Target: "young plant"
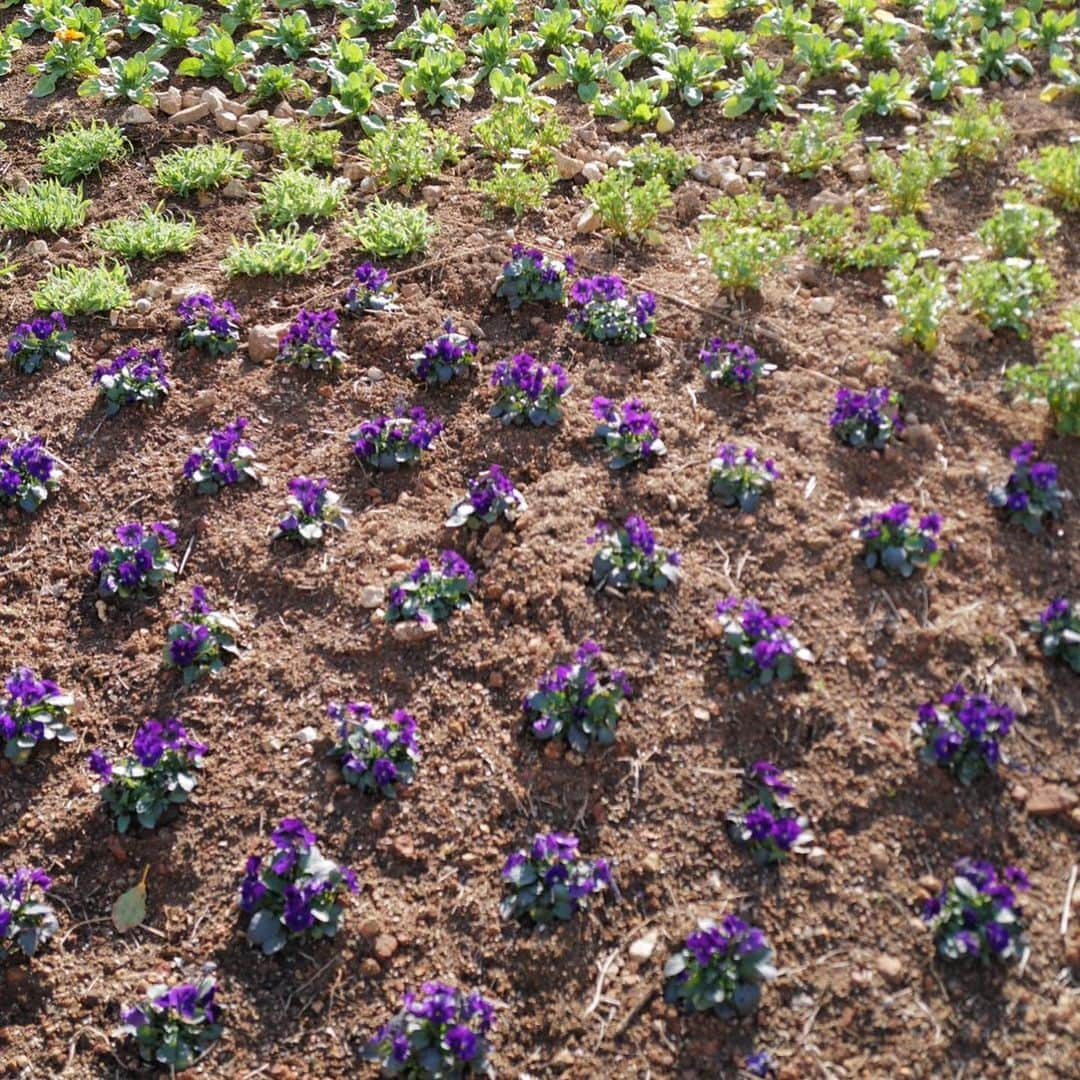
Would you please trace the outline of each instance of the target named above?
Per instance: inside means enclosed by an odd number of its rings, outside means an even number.
[[[406,411],[401,407],[393,416],[383,415],[362,423],[359,428],[348,435],[352,451],[359,463],[366,467],[382,471],[392,471],[402,467],[410,467],[419,463],[425,453],[445,429],[441,419],[435,417],[429,418],[423,406],[416,406]]]
[[[871,268],[892,269],[908,262],[914,265],[915,257],[927,248],[931,235],[912,214],[893,218],[885,214],[871,211],[862,223],[858,222],[853,208],[825,206],[801,223],[808,252],[815,258],[838,271]]]
[[[136,347],[130,347],[118,355],[107,365],[97,365],[92,380],[106,406],[106,415],[111,416],[130,405],[156,406],[162,402],[169,392],[169,384],[166,364],[160,349],[141,350]]]
[[[299,221],[321,221],[332,217],[340,206],[348,187],[348,181],[342,176],[331,181],[299,167],[288,167],[274,174],[271,178],[260,185],[260,205],[257,213],[272,228],[278,228]]]
[[[302,276],[323,268],[330,260],[330,254],[325,248],[319,234],[309,230],[301,231],[295,223],[282,230],[258,231],[253,239],[233,240],[221,265],[223,270],[230,276]]]
[[[961,97],[958,107],[946,117],[939,117],[935,124],[937,131],[935,139],[945,144],[946,150],[960,165],[970,167],[971,162],[987,163],[996,160],[1012,138],[1012,128],[1004,116],[1001,101],[984,102],[979,95],[968,93]]]
[[[212,431],[201,444],[190,453],[183,467],[183,477],[194,485],[199,494],[214,494],[225,487],[242,483],[246,481],[256,482],[258,478],[258,467],[255,463],[255,450],[242,435],[248,423],[246,418],[240,417],[218,430]]]
[[[639,399],[628,399],[621,407],[605,397],[594,397],[592,403],[592,412],[598,423],[592,438],[607,454],[609,468],[616,470],[640,464],[651,464],[666,454],[666,448],[660,437],[658,422]]]
[[[44,898],[53,881],[41,868],[19,867],[8,877],[0,874],[0,960],[7,961],[19,953],[30,959],[58,931],[59,925],[54,909]]]
[[[177,74],[208,80],[223,79],[230,85],[234,93],[242,93],[248,86],[246,70],[258,53],[260,43],[249,38],[236,42],[228,31],[215,24],[211,24],[204,34],[186,41],[186,47],[192,55],[181,61],[176,70]]]
[[[798,95],[799,90],[796,85],[782,83],[781,78],[784,71],[783,61],[779,60],[772,66],[763,58],[757,57],[750,61],[743,61],[741,65],[741,75],[733,81],[722,82],[716,96],[724,104],[723,113],[728,118],[739,117],[753,110],[763,113],[779,113],[790,116],[794,112],[784,99]]]
[[[217,987],[214,978],[206,977],[197,984],[182,984],[170,988],[163,984],[150,987],[145,999],[136,1006],[121,1008],[121,1024],[117,1034],[136,1040],[141,1060],[165,1067],[173,1074],[187,1069],[205,1056],[221,1034],[220,1011],[214,1000]]]
[[[613,527],[605,522],[598,522],[595,533],[585,542],[596,547],[591,570],[591,582],[597,592],[609,587],[626,590],[633,586],[660,592],[679,582],[681,558],[678,553],[658,545],[652,530],[640,516],[632,515],[626,518],[622,526]]]
[[[1000,747],[1000,739],[1007,734],[1015,720],[1014,711],[1006,706],[997,704],[985,695],[968,694],[959,683],[940,698],[940,703],[928,702],[921,705],[911,731],[921,762],[943,768],[966,786],[984,775],[993,775],[1003,757]]]
[[[508,301],[511,309],[517,311],[524,303],[563,303],[566,298],[569,276],[573,273],[575,264],[572,255],[560,260],[546,255],[538,249],[528,248],[521,244],[514,244],[511,249],[511,256],[502,268],[495,295]]]
[[[470,182],[470,189],[484,195],[486,200],[483,212],[486,218],[494,217],[496,208],[508,210],[518,218],[528,212],[536,212],[542,209],[557,177],[554,170],[537,171],[528,169],[518,162],[506,162],[497,164],[491,177],[487,180]]]
[[[98,171],[105,165],[118,165],[131,154],[131,146],[119,127],[93,118],[87,126],[73,119],[65,129],[56,131],[41,141],[39,153],[45,175],[58,178],[61,183],[68,184]]]
[[[36,235],[49,233],[53,235],[81,227],[84,223],[91,202],[84,198],[82,186],[67,188],[55,177],[29,184],[24,191],[10,190],[0,198],[0,228]]]
[[[426,105],[455,109],[472,100],[476,90],[471,79],[459,77],[458,72],[464,67],[467,58],[465,52],[455,48],[428,47],[414,60],[400,60],[399,64],[403,71],[399,91],[403,99],[415,101],[421,98]]]
[[[660,212],[672,206],[670,190],[663,177],[655,175],[642,182],[638,181],[631,167],[610,169],[602,179],[589,182],[584,188],[584,195],[591,203],[604,227],[617,239],[627,239],[637,242],[659,242],[660,235],[653,229]]]
[[[206,191],[225,185],[229,180],[245,178],[250,172],[242,152],[221,141],[214,141],[208,143],[177,147],[159,156],[154,163],[154,179],[158,187],[180,197],[186,197],[197,191]]]
[[[117,543],[109,547],[99,546],[93,550],[90,565],[90,572],[97,577],[97,589],[99,596],[106,600],[149,600],[173,581],[177,572],[177,567],[169,552],[176,542],[176,533],[161,521],[147,527],[134,521],[117,527],[115,533]]]
[[[1037,158],[1026,158],[1019,163],[1020,171],[1031,178],[1039,188],[1056,201],[1067,211],[1080,211],[1080,142],[1067,145],[1055,145],[1042,148]]]
[[[961,310],[970,311],[993,331],[1010,328],[1023,340],[1030,335],[1030,321],[1048,299],[1052,297],[1056,287],[1053,273],[1043,260],[1008,258],[1000,261],[982,261],[970,263],[963,268],[960,275],[958,294]]]
[[[716,603],[716,615],[723,625],[723,637],[727,652],[727,674],[730,679],[744,681],[752,688],[766,686],[774,680],[787,681],[797,673],[799,663],[814,663],[813,655],[787,629],[792,623],[787,615],[773,615],[752,597],[741,602],[732,596]]]
[[[347,291],[342,302],[344,310],[353,317],[372,312],[389,312],[399,310],[397,303],[397,294],[389,280],[389,273],[384,269],[376,268],[371,262],[365,262],[354,269],[354,282]]]
[[[529,849],[518,850],[509,856],[501,871],[508,893],[499,906],[503,919],[515,919],[537,926],[545,926],[557,921],[568,921],[579,911],[588,909],[594,898],[598,898],[611,885],[611,871],[606,859],[588,860],[579,857],[579,841],[574,835],[552,833],[536,835]]]
[[[384,130],[375,132],[357,146],[357,152],[371,174],[383,185],[401,188],[407,192],[429,178],[439,176],[445,166],[454,164],[461,159],[462,148],[458,137],[443,128],[430,126],[423,118],[413,114],[399,121],[392,121]]]
[[[114,56],[105,57],[104,68],[98,69],[97,73],[81,82],[77,92],[80,97],[101,97],[108,101],[119,100],[147,106],[155,105],[155,87],[169,79],[169,69],[156,60],[156,50],[150,49],[126,57]]]
[[[1034,444],[1026,441],[1011,449],[1010,456],[1014,468],[1005,484],[992,487],[989,493],[990,505],[1003,511],[1010,522],[1022,524],[1031,534],[1041,532],[1045,520],[1059,518],[1063,504],[1062,493],[1057,486],[1058,468],[1054,463],[1036,460]]]
[[[1034,620],[1029,625],[1029,630],[1039,636],[1039,645],[1044,656],[1064,661],[1075,673],[1080,674],[1080,610],[1074,611],[1071,602],[1064,597],[1058,597]]]
[[[1049,209],[1022,202],[1008,202],[978,228],[977,235],[996,258],[1031,258],[1039,254],[1044,244],[1053,239],[1061,223],[1059,219]]]
[[[194,220],[164,211],[159,207],[144,206],[138,217],[113,218],[92,227],[90,237],[95,246],[102,251],[129,261],[138,258],[154,261],[170,254],[185,253],[192,248],[199,231]]]
[[[377,719],[372,704],[351,702],[329,704],[327,712],[335,726],[337,741],[331,753],[340,766],[346,783],[367,794],[379,794],[387,798],[395,798],[400,787],[408,786],[413,782],[420,754],[416,736],[416,720],[411,714],[401,709],[395,709],[389,721]]]
[[[856,448],[882,450],[902,431],[904,426],[900,413],[900,396],[886,387],[877,387],[862,393],[841,386],[836,392],[834,408],[830,416],[829,425],[833,433],[842,443]]]
[[[299,476],[288,481],[287,512],[278,522],[272,539],[288,538],[305,546],[316,544],[322,540],[328,529],[344,531],[347,527],[347,510],[340,505],[340,497],[329,489],[328,481],[322,477],[318,479]]]
[[[169,626],[163,656],[163,664],[166,669],[177,668],[181,673],[184,687],[189,686],[203,676],[215,674],[223,668],[226,663],[240,655],[238,643],[239,625],[233,616],[213,609],[203,586],[194,586],[188,608],[177,613],[175,622]]]
[[[73,707],[73,697],[63,693],[55,682],[47,679],[38,679],[29,667],[16,667],[4,682],[4,694],[0,696],[0,740],[4,741],[4,756],[17,767],[26,763],[37,746],[42,742],[74,742],[77,734],[67,725],[67,718]]]
[[[428,559],[421,559],[407,577],[398,581],[390,588],[385,620],[390,624],[407,621],[429,624],[445,621],[456,611],[466,609],[470,606],[476,585],[476,577],[466,560],[455,551],[446,550],[441,553],[439,569],[434,568]]]
[[[74,331],[69,329],[63,315],[57,310],[48,315],[38,316],[30,321],[16,325],[7,343],[6,356],[12,364],[25,374],[33,374],[43,369],[48,360],[64,365],[70,362]]]
[[[580,278],[571,285],[569,296],[571,308],[567,318],[572,328],[593,341],[610,344],[631,344],[644,341],[656,331],[655,298],[651,292],[643,292],[631,298],[622,279],[616,275],[600,275],[588,278]]]
[[[38,98],[52,95],[62,80],[80,80],[94,75],[97,70],[97,61],[105,55],[108,42],[104,35],[98,32],[98,26],[91,26],[89,33],[69,25],[58,25],[54,30],[54,36],[41,60],[27,66],[27,71],[38,76],[30,93],[32,97]],[[100,10],[79,5],[81,12],[92,12],[98,25],[101,21]]]
[[[875,151],[870,154],[869,163],[872,178],[895,214],[912,214],[927,208],[930,189],[952,170],[952,159],[946,152],[929,152],[917,146],[907,146],[895,161],[884,151]]]
[[[278,342],[277,359],[282,363],[322,373],[336,374],[344,367],[348,355],[337,346],[337,313],[332,309],[319,312],[310,312],[302,307]]]
[[[411,373],[413,377],[431,387],[445,385],[459,376],[475,371],[478,344],[459,332],[452,321],[448,318],[443,324],[443,332],[423,345],[421,349],[409,355],[412,365]]]
[[[101,262],[87,267],[72,265],[53,267],[39,283],[33,295],[34,307],[39,310],[61,312],[66,315],[96,314],[125,308],[131,301],[127,268],[121,263],[108,264]]]
[[[696,163],[694,155],[681,153],[673,147],[660,142],[655,134],[648,133],[642,136],[641,141],[630,149],[626,156],[635,177],[642,182],[646,182],[655,176],[663,179],[672,191],[685,181],[687,175]]]
[[[760,379],[770,376],[777,370],[776,365],[767,363],[760,358],[753,347],[737,341],[725,341],[720,338],[713,338],[700,351],[699,358],[707,382],[713,385],[727,386],[747,391],[756,391]]]
[[[335,130],[313,130],[305,120],[289,121],[271,117],[266,128],[272,149],[282,158],[286,166],[293,168],[333,168],[342,132]]]
[[[916,526],[908,524],[911,514],[910,504],[899,502],[884,510],[864,515],[851,535],[862,542],[864,563],[871,569],[880,568],[890,575],[908,578],[918,569],[932,569],[940,561],[942,553],[937,539],[941,528],[941,516],[935,513],[923,515]]]
[[[431,219],[427,207],[423,205],[412,207],[399,203],[385,202],[376,197],[367,203],[363,213],[343,225],[345,233],[365,251],[377,258],[399,258],[424,250],[438,229],[437,223]]]
[[[716,456],[709,462],[709,493],[719,498],[724,507],[738,507],[743,513],[754,513],[758,508],[762,497],[771,493],[774,481],[781,476],[772,459],[760,459],[756,450],[749,446],[740,451],[735,444],[724,444],[717,447]]]
[[[782,771],[769,761],[758,761],[751,766],[745,778],[751,789],[751,794],[725,816],[727,831],[733,842],[748,848],[754,861],[762,866],[783,863],[791,852],[804,854],[814,838],[807,828],[807,818],[799,816],[789,797],[793,787],[784,781]]]
[[[559,402],[570,390],[569,380],[565,371],[557,362],[545,367],[528,353],[519,353],[508,359],[497,363],[491,377],[491,385],[497,388],[499,394],[489,413],[506,425],[528,422],[534,426],[556,426],[564,416]]]
[[[915,79],[903,78],[898,70],[894,68],[887,72],[877,71],[869,73],[865,85],[850,83],[846,92],[854,101],[844,115],[859,122],[865,116],[889,117],[895,115],[914,120],[919,119],[919,113],[913,99],[917,86]]]
[[[57,467],[55,460],[44,448],[42,437],[33,437],[21,443],[16,443],[0,436],[0,506],[17,507],[25,513],[35,513],[58,488],[63,474]]]
[[[884,299],[891,306],[895,307],[901,318],[899,337],[904,344],[913,344],[929,354],[936,350],[941,320],[952,305],[944,271],[933,261],[920,261],[913,255],[908,255],[885,277],[885,287],[889,290]]]
[[[732,223],[719,215],[701,219],[699,226],[700,241],[696,250],[708,264],[720,288],[731,290],[759,289],[766,274],[782,266],[785,257],[795,246],[794,236],[790,229],[744,223]]]
[[[758,138],[763,147],[778,155],[784,172],[802,179],[810,179],[818,175],[825,166],[837,164],[854,144],[857,132],[857,124],[853,119],[840,117],[833,105],[799,105],[800,121],[794,127],[776,122],[760,130]]]
[[[1080,435],[1080,308],[1064,312],[1064,320],[1070,329],[1055,335],[1050,339],[1043,359],[1035,365],[1019,364],[1010,367],[1006,373],[1008,384],[1029,398],[1046,400],[1057,431],[1063,435]]]
[[[493,464],[473,478],[467,479],[467,495],[453,504],[445,524],[449,529],[465,526],[473,531],[503,521],[513,524],[528,508],[525,498],[499,466]]]

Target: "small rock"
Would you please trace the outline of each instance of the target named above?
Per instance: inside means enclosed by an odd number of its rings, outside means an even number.
[[[585,166],[585,162],[578,158],[563,153],[555,148],[554,153],[554,163],[560,178],[566,180],[572,179],[581,173]]]
[[[381,934],[376,937],[373,948],[376,956],[380,961],[387,961],[392,958],[398,948],[398,941],[392,934]]]
[[[318,730],[310,725],[301,729],[297,734],[297,741],[303,745],[307,745],[316,741],[318,737]]]
[[[42,239],[36,239],[29,242],[26,246],[24,250],[27,256],[33,258],[43,258],[48,256],[49,252],[49,247],[47,242]]]
[[[154,116],[152,112],[143,105],[133,104],[124,110],[119,119],[120,125],[138,125],[154,122]]]
[[[1051,816],[1068,811],[1077,804],[1078,798],[1076,794],[1057,785],[1043,784],[1034,790],[1029,797],[1026,806],[1027,812],[1033,816]]]
[[[850,194],[842,194],[826,190],[823,190],[809,200],[808,209],[810,214],[814,214],[819,210],[827,207],[837,209],[843,208],[851,205],[852,199]]]
[[[811,867],[820,868],[826,863],[827,855],[825,849],[818,847],[812,847],[808,853],[807,858],[807,862]]]
[[[591,161],[584,164],[580,172],[582,176],[586,181],[595,182],[601,180],[605,171],[604,165],[598,161]]]
[[[259,110],[256,112],[239,116],[237,122],[236,130],[239,135],[246,135],[251,134],[260,129],[269,118],[269,112],[266,110]]]
[[[934,430],[929,424],[921,423],[915,423],[907,426],[904,433],[904,441],[915,449],[923,452],[930,453],[937,449],[937,440]]]
[[[813,263],[802,263],[797,268],[796,272],[799,282],[812,288],[822,283],[823,274],[821,268]]]
[[[369,170],[364,162],[353,160],[345,163],[342,169],[342,175],[352,183],[358,183],[369,175]]]
[[[288,322],[269,325],[261,324],[253,327],[249,333],[247,348],[251,360],[256,363],[264,363],[273,359],[277,353],[279,339],[288,327]]]
[[[826,316],[832,313],[836,305],[836,298],[833,296],[819,296],[811,298],[810,307],[813,312],[820,315]]]
[[[422,622],[407,621],[394,624],[391,632],[395,640],[405,643],[414,643],[426,640],[438,633],[438,626],[432,622]]]
[[[434,207],[441,201],[443,194],[443,188],[437,185],[424,185],[421,190],[421,196],[425,203],[430,207]]]
[[[723,182],[721,186],[725,194],[729,196],[736,196],[746,193],[749,189],[748,183],[744,177],[736,173],[729,173],[724,176]]]
[[[228,108],[228,101],[225,94],[219,89],[215,87],[208,87],[202,93],[200,98],[201,102],[207,104],[211,111],[216,112]]]
[[[876,961],[877,970],[891,985],[903,981],[904,966],[901,960],[888,954],[881,954]]]
[[[655,874],[660,872],[662,864],[659,853],[655,851],[649,851],[641,860],[642,869],[649,873]]]
[[[206,117],[210,112],[210,105],[203,100],[198,103],[185,108],[177,112],[171,116],[171,122],[179,124],[183,124],[196,122]]]
[[[136,300],[134,307],[135,312],[139,314],[146,314],[151,310],[152,304],[151,300],[146,297],[141,297]]]
[[[374,585],[363,586],[360,595],[360,602],[363,607],[367,609],[373,609],[378,607],[384,602],[385,592],[382,586]]]
[[[197,394],[194,400],[194,408],[197,413],[210,413],[216,405],[218,400],[218,395],[216,391],[212,389],[204,389]]]
[[[170,86],[167,90],[156,95],[157,104],[159,109],[168,116],[172,116],[179,112],[183,107],[183,102],[181,92],[177,87]]]
[[[191,296],[199,294],[211,294],[211,288],[204,283],[198,282],[185,282],[173,287],[170,293],[170,299],[173,303],[177,303]]]
[[[232,132],[237,130],[238,118],[236,114],[228,110],[224,109],[215,113],[215,123],[218,129],[223,132]]]
[[[376,188],[377,184],[375,178],[369,175],[363,178],[359,185],[359,190],[361,194],[371,194]]]
[[[658,940],[658,932],[655,928],[633,942],[629,947],[629,955],[634,958],[640,960],[648,959],[654,951]]]
[[[248,195],[248,190],[241,180],[234,178],[229,180],[222,190],[223,197],[231,199],[245,199]]]
[[[362,974],[371,977],[375,977],[381,975],[381,968],[377,960],[373,957],[366,957],[361,960],[360,967]]]
[[[866,163],[860,160],[841,166],[842,169],[852,181],[858,184],[864,183],[868,181],[870,177],[870,168]]]
[[[372,366],[367,369],[366,376],[370,382],[376,383],[385,379],[385,374],[379,367]]]
[[[882,844],[876,843],[870,846],[869,852],[871,864],[875,870],[882,871],[887,870],[891,864],[892,860],[886,848]]]
[[[273,117],[281,119],[294,119],[296,115],[295,109],[287,101],[283,101],[278,104],[273,113]]]
[[[600,228],[601,222],[599,214],[595,207],[590,205],[580,214],[575,223],[575,232],[579,234],[586,234],[594,232]]]

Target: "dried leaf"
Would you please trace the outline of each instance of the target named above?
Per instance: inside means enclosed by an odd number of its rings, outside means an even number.
[[[117,931],[122,933],[142,924],[146,915],[147,878],[150,866],[146,866],[143,872],[142,879],[133,887],[121,895],[114,904],[112,910],[112,920]]]

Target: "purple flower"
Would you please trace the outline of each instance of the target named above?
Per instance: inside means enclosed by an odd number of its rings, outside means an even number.
[[[113,766],[103,752],[99,749],[93,749],[89,756],[89,767],[101,780],[105,785],[111,781],[113,773]]]
[[[466,1026],[459,1024],[449,1028],[445,1037],[447,1049],[451,1051],[461,1062],[468,1063],[474,1059],[477,1049],[477,1037],[471,1029]]]

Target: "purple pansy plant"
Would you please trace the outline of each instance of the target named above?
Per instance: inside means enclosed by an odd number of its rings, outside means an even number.
[[[709,493],[719,498],[725,507],[737,507],[744,513],[754,513],[758,508],[761,498],[771,492],[774,482],[781,475],[772,458],[761,459],[753,447],[748,446],[740,450],[735,444],[723,444],[718,446],[714,457],[709,464]]]
[[[568,834],[551,833],[536,835],[529,848],[516,851],[509,856],[501,873],[508,890],[500,908],[503,919],[517,919],[539,925],[568,920],[579,911],[588,908],[592,899],[597,897],[612,885],[611,869],[606,859],[586,860],[579,855],[579,838]]]
[[[528,508],[526,500],[510,478],[497,464],[491,464],[488,469],[467,480],[467,494],[452,505],[445,523],[447,527],[454,528],[465,526],[473,530],[502,521],[512,525]]]
[[[725,386],[747,391],[755,391],[760,380],[773,374],[776,370],[776,365],[764,362],[752,346],[736,341],[715,337],[706,343],[699,353],[699,358],[706,381],[712,385]]]
[[[106,414],[111,416],[130,405],[154,406],[162,402],[169,391],[167,366],[160,349],[141,350],[136,347],[130,347],[114,358],[109,364],[96,366],[92,380],[105,404]]]
[[[441,419],[429,416],[423,407],[415,406],[407,410],[401,408],[392,415],[382,415],[364,422],[348,436],[353,454],[359,463],[369,468],[385,471],[416,465],[445,429]]]
[[[417,724],[413,715],[402,709],[395,709],[389,720],[379,719],[370,703],[350,701],[328,705],[328,715],[335,724],[336,742],[331,754],[338,762],[347,783],[365,793],[379,793],[388,798],[395,798],[399,787],[407,786],[413,782],[420,753],[416,735]]]
[[[63,475],[52,455],[45,449],[43,438],[36,436],[21,442],[14,442],[5,438],[0,438],[0,505],[14,506],[26,513],[35,513],[48,498],[59,486]]]
[[[188,1068],[205,1055],[221,1034],[220,1009],[215,1000],[217,984],[211,976],[194,983],[182,984],[170,987],[163,984],[150,987],[144,1000],[133,1006],[126,1006],[121,1009],[121,1024],[117,1034],[135,1040],[142,1061],[162,1067],[174,1074]]]
[[[0,960],[7,960],[19,953],[29,958],[58,931],[58,922],[54,909],[45,899],[45,893],[51,888],[52,880],[41,868],[21,867],[14,870],[10,876],[0,875]]]
[[[197,293],[180,301],[176,312],[182,324],[178,336],[178,344],[181,349],[193,348],[214,357],[230,355],[238,348],[241,328],[237,311],[229,300],[217,301],[209,294]]]
[[[3,744],[5,757],[17,766],[25,763],[39,743],[51,741],[66,743],[75,741],[76,735],[66,722],[73,705],[73,697],[62,692],[58,684],[49,679],[39,679],[31,668],[19,666],[5,679],[0,697],[0,740]]]
[[[476,577],[467,561],[455,550],[443,550],[437,567],[423,557],[408,575],[391,586],[385,617],[388,623],[411,621],[428,625],[446,620],[456,611],[469,608],[476,585]]]
[[[660,436],[658,421],[639,398],[628,399],[620,406],[610,399],[598,396],[592,399],[592,412],[598,423],[592,438],[606,453],[609,467],[616,470],[639,464],[651,464],[666,454],[666,448]]]
[[[225,487],[239,484],[245,481],[256,482],[258,477],[258,467],[255,463],[255,450],[243,435],[249,423],[245,417],[239,417],[221,429],[211,431],[202,444],[191,452],[184,464],[183,475],[202,494],[213,494]]]
[[[745,778],[751,793],[726,815],[728,832],[734,842],[747,847],[755,861],[763,865],[782,863],[792,852],[802,854],[808,851],[813,838],[807,827],[807,819],[799,815],[789,798],[793,786],[784,780],[782,772],[772,762],[760,761],[752,764]]]
[[[571,255],[560,259],[545,255],[542,251],[515,243],[511,248],[510,259],[503,265],[496,290],[496,296],[507,300],[512,310],[518,310],[525,302],[542,303],[562,303],[566,297],[566,287],[569,276],[575,271],[575,261]]]
[[[408,357],[412,362],[412,376],[431,387],[443,385],[475,369],[479,345],[466,335],[459,332],[452,320],[448,319],[443,322],[442,332]]]
[[[659,546],[652,530],[642,517],[630,514],[621,526],[612,526],[605,522],[599,522],[593,535],[586,542],[595,547],[590,579],[597,592],[610,587],[622,590],[635,586],[659,592],[677,584],[681,575],[681,558],[678,552]]]
[[[168,525],[159,521],[147,526],[134,521],[117,527],[115,531],[116,542],[109,547],[101,546],[94,549],[90,563],[90,571],[98,580],[98,595],[107,600],[146,600],[174,581],[177,569],[169,550],[176,544],[176,534]]]
[[[341,506],[338,494],[330,490],[328,481],[324,478],[298,476],[288,481],[287,512],[277,523],[273,539],[290,539],[306,546],[318,543],[329,529],[344,531],[348,526],[347,515],[351,512]]]
[[[569,378],[565,370],[557,362],[545,366],[529,353],[520,353],[497,363],[491,377],[491,385],[497,389],[498,395],[489,413],[506,425],[528,422],[534,426],[554,426],[561,421],[563,414],[560,401],[570,390]]]
[[[311,312],[302,307],[278,342],[277,359],[283,363],[322,373],[337,373],[344,365],[348,357],[337,345],[337,313],[332,309]]]
[[[752,687],[763,687],[776,680],[786,681],[796,674],[801,663],[813,663],[814,657],[789,630],[791,618],[782,614],[773,614],[754,598],[740,599],[732,597],[717,602],[716,613],[723,626],[723,638],[727,654],[727,674],[730,679],[744,680]]]
[[[593,341],[610,344],[631,344],[641,342],[654,334],[656,327],[656,300],[652,292],[641,292],[635,298],[630,295],[622,278],[617,275],[599,275],[575,280],[569,291],[570,311],[567,318],[572,328]]]
[[[1009,451],[1014,468],[1004,484],[991,487],[988,498],[990,505],[1001,510],[1010,522],[1021,524],[1031,534],[1039,533],[1047,520],[1059,518],[1063,507],[1063,494],[1058,487],[1058,466],[1051,462],[1038,460],[1033,442],[1025,441]]]
[[[1015,722],[1015,713],[1007,706],[996,703],[984,694],[968,694],[963,686],[958,684],[942,696],[939,703],[927,702],[919,707],[917,717],[912,726],[912,736],[922,761],[945,769],[967,786],[983,775],[994,773],[1003,758],[1000,743]]]
[[[7,342],[6,355],[9,361],[23,373],[32,374],[42,370],[48,360],[64,365],[70,362],[74,332],[70,330],[64,317],[59,311],[46,315],[38,315],[31,320],[16,325]]]
[[[214,609],[203,586],[194,586],[192,590],[188,608],[177,613],[176,619],[167,630],[167,642],[164,648],[163,663],[167,669],[175,668],[181,672],[184,686],[188,686],[203,676],[218,673],[228,661],[241,655],[238,643],[239,625],[232,615]]]
[[[919,517],[917,524],[911,524],[911,507],[908,503],[898,502],[884,510],[864,515],[851,535],[862,542],[864,563],[871,569],[880,568],[894,576],[908,578],[918,569],[931,569],[940,561],[942,554],[938,539],[943,519],[936,513],[928,513]]]
[[[856,448],[869,448],[881,450],[898,434],[903,431],[904,425],[899,411],[900,396],[886,387],[872,388],[862,393],[841,386],[836,392],[834,408],[830,416],[829,425],[834,434],[841,442]]]

